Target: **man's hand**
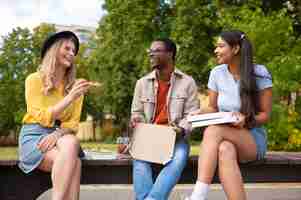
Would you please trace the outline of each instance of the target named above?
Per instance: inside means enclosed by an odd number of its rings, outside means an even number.
[[[170,125],[176,133],[176,138],[180,138],[184,137],[184,129],[181,127],[180,127],[174,123],[171,123]]]
[[[131,129],[134,129],[137,125],[137,124],[142,122],[142,119],[139,117],[136,117],[132,118],[129,125]]]

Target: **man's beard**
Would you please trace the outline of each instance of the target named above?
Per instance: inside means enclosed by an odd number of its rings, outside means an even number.
[[[153,70],[158,69],[156,70],[161,70],[164,66],[164,64],[163,64],[161,59],[158,57],[153,57],[151,60],[151,66]]]
[[[163,67],[163,65],[157,64],[155,65],[153,65],[152,68],[153,70],[158,69],[156,70],[161,70]]]

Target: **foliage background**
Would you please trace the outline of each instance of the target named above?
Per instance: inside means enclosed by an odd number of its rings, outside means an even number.
[[[204,92],[208,78],[209,71],[216,65],[213,53],[216,38],[222,30],[237,29],[244,31],[253,43],[255,51],[255,62],[266,65],[273,77],[273,91],[274,97],[272,120],[266,127],[268,133],[270,150],[301,150],[301,100],[300,96],[301,66],[301,3],[297,0],[286,1],[282,0],[159,0],[155,1],[143,0],[106,0],[103,7],[107,13],[99,22],[96,33],[87,44],[82,44],[76,61],[78,68],[78,76],[103,83],[102,89],[91,92],[85,99],[83,120],[88,112],[98,121],[102,121],[106,113],[114,114],[118,133],[126,131],[134,86],[137,79],[149,71],[149,65],[146,50],[154,39],[158,37],[170,37],[178,44],[177,67],[194,77],[200,87],[200,92]],[[31,32],[27,29],[17,28],[13,29],[9,35],[4,38],[4,43],[0,51],[0,135],[6,135],[12,132],[17,132],[21,125],[21,119],[25,112],[24,91],[24,80],[27,75],[35,71],[40,61],[39,54],[42,41],[55,30],[54,25],[42,24]],[[194,135],[193,139],[198,141],[201,137],[198,130]]]

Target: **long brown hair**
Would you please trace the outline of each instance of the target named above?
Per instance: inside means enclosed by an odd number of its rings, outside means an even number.
[[[40,73],[42,77],[43,87],[43,92],[45,95],[49,95],[50,91],[54,88],[54,79],[56,67],[57,57],[57,55],[64,41],[69,40],[71,39],[60,39],[52,45],[46,53],[41,63],[38,68],[38,72]],[[64,95],[68,94],[71,89],[73,84],[74,84],[76,76],[76,68],[74,64],[72,64],[72,66],[68,68],[65,74],[64,83]]]
[[[221,33],[220,37],[232,47],[239,45],[240,49],[240,64],[239,68],[240,74],[240,91],[241,107],[240,112],[246,116],[246,127],[251,128],[256,126],[255,115],[259,112],[258,97],[258,91],[256,83],[256,77],[253,60],[253,50],[252,45],[248,38],[247,38],[246,34],[241,31],[235,30],[237,31],[227,31]]]

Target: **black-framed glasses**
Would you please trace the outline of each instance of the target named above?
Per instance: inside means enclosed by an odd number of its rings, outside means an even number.
[[[163,49],[147,49],[147,53],[150,54],[156,54],[164,52],[167,52],[167,50]]]

